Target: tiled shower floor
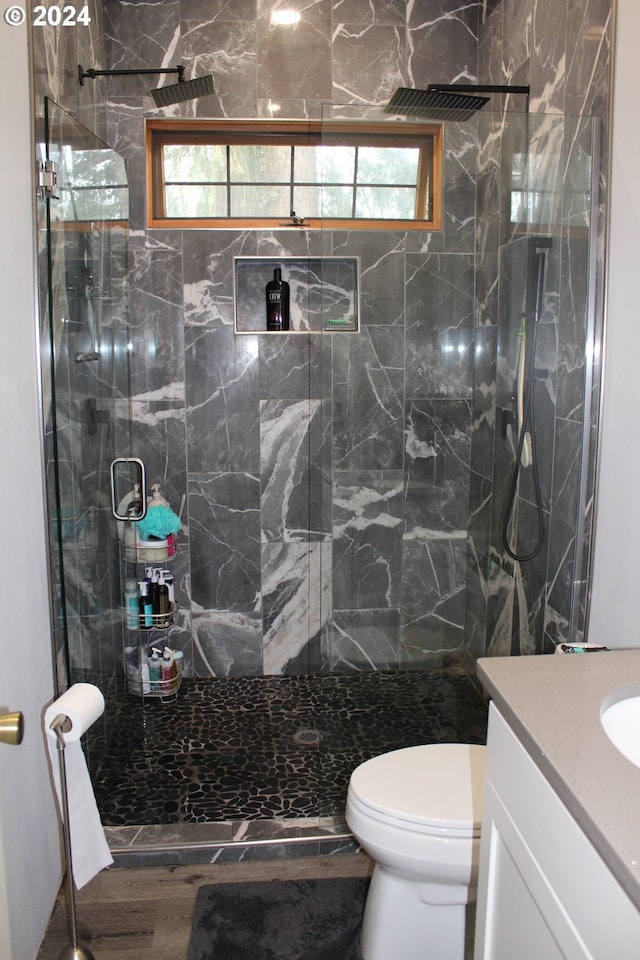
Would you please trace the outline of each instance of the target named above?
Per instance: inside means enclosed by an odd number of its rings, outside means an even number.
[[[350,772],[362,761],[385,751],[421,743],[463,741],[483,744],[486,736],[487,704],[458,665],[419,672],[357,674],[334,676],[185,680],[174,703],[135,700],[115,721],[116,737],[97,777],[95,789],[103,824],[108,827],[139,825],[202,823],[342,816]]]

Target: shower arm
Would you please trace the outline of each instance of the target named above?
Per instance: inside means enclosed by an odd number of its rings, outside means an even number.
[[[78,77],[80,85],[84,85],[84,78],[96,79],[96,77],[107,76],[155,75],[164,74],[178,74],[178,82],[184,82],[184,76],[185,68],[182,64],[171,68],[167,68],[121,69],[99,70],[91,68],[85,71],[81,65],[78,66]]]
[[[428,91],[456,92],[467,93],[511,94],[519,94],[524,95],[528,98],[530,95],[530,85],[495,85],[489,84],[485,85],[471,84],[450,84],[432,83],[427,86]]]

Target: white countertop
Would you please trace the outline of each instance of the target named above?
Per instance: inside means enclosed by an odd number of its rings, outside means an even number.
[[[640,910],[640,771],[610,743],[599,721],[602,702],[616,690],[621,694],[613,699],[640,695],[640,649],[568,655],[489,658],[480,659],[477,664],[479,679],[533,760],[548,780],[634,903]]]

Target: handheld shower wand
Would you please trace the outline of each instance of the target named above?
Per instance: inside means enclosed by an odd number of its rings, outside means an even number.
[[[525,390],[526,366],[526,313],[522,314],[519,335],[518,369],[517,374],[518,437],[502,526],[502,539],[505,550],[512,559],[523,562],[533,559],[541,550],[545,533],[544,517],[535,443],[535,408],[534,397],[535,375],[535,362],[538,326],[542,314],[546,280],[547,256],[552,242],[547,238],[533,237],[529,264],[535,263],[535,292],[533,300],[533,333],[531,339],[531,356],[528,382]],[[521,468],[531,467],[534,488],[537,523],[537,535],[531,550],[519,553],[517,546],[513,546],[509,533],[509,527],[512,522],[518,493]],[[529,306],[532,298],[528,297]]]

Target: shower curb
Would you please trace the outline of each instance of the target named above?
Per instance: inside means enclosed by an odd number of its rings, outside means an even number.
[[[186,865],[208,863],[227,863],[254,860],[271,860],[352,853],[359,849],[346,824],[340,817],[232,821],[213,823],[118,827],[105,827],[105,833],[116,867],[128,867],[162,865]]]

